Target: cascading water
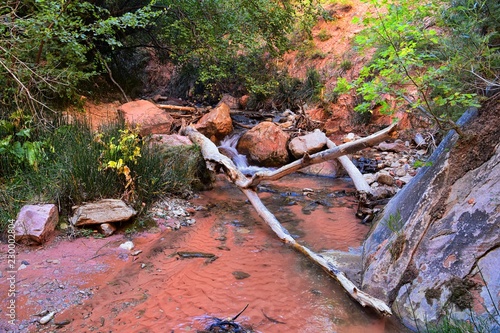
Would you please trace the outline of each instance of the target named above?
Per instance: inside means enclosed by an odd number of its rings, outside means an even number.
[[[241,136],[241,133],[234,133],[227,136],[223,139],[218,147],[220,152],[228,157],[232,159],[237,168],[245,175],[252,175],[260,171],[268,171],[274,169],[255,166],[249,165],[248,161],[246,156],[239,153],[236,148],[238,142]]]

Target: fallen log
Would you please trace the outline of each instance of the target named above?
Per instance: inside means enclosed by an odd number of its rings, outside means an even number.
[[[162,109],[175,110],[179,111],[183,111],[196,112],[197,110],[198,109],[194,107],[180,106],[174,105],[160,104],[156,104],[156,106]]]
[[[284,243],[289,245],[293,248],[304,254],[323,268],[328,274],[336,279],[352,298],[365,307],[368,306],[376,310],[383,315],[392,315],[391,309],[382,301],[362,291],[358,288],[347,278],[345,274],[341,271],[330,261],[321,255],[314,252],[308,248],[296,242],[286,229],[282,226],[276,218],[263,204],[255,191],[248,189],[241,189],[247,197],[254,207],[259,215],[271,228]]]
[[[276,218],[263,204],[254,189],[254,187],[249,185],[248,178],[239,171],[234,164],[231,159],[219,153],[215,144],[191,126],[183,129],[181,134],[187,135],[195,143],[199,145],[209,170],[216,170],[221,167],[228,178],[239,187],[241,191],[245,194],[256,210],[259,215],[270,227],[284,243],[301,252],[319,265],[338,281],[341,285],[351,297],[363,306],[368,306],[376,310],[383,315],[392,315],[391,309],[384,302],[365,293],[360,290],[329,260],[296,242],[290,234],[279,222]],[[357,144],[342,145],[327,154],[328,158],[335,158],[347,153],[352,152],[353,147],[364,147],[374,139],[372,138]],[[314,160],[320,162],[324,161],[325,155],[320,155]],[[394,126],[391,126],[389,131],[384,131],[384,133],[393,133]],[[286,174],[289,174],[288,169],[298,170],[304,166],[301,166],[296,169],[288,168]],[[312,164],[308,160],[303,163]]]
[[[336,158],[342,165],[352,180],[359,194],[367,193],[365,194],[372,194],[372,189],[364,178],[359,170],[352,162],[347,156],[343,155]],[[336,144],[329,139],[327,139],[327,147],[330,149],[337,147]]]

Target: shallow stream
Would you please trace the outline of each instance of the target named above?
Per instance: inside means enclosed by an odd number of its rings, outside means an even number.
[[[151,244],[142,257],[124,268],[85,305],[87,319],[80,321],[82,327],[125,332],[193,332],[205,328],[214,317],[225,318],[234,316],[248,304],[247,308],[237,320],[241,324],[258,332],[327,332],[350,333],[405,332],[395,320],[381,317],[352,301],[333,279],[300,254],[284,245],[261,220],[237,187],[220,178],[212,191],[202,193],[194,202],[209,208],[196,214],[196,225],[177,232],[171,232]],[[316,251],[335,249],[347,251],[351,247],[359,247],[369,227],[361,224],[354,216],[356,203],[349,180],[295,176],[261,187],[261,197],[266,205],[296,238]],[[215,255],[215,257],[183,259],[178,253],[193,252]]]

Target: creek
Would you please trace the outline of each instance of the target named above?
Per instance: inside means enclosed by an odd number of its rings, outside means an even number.
[[[42,274],[33,284],[40,283],[39,294],[34,289],[19,299],[19,313],[26,318],[51,304],[66,309],[56,315],[56,320],[70,323],[59,328],[58,332],[92,331],[129,333],[146,332],[195,332],[205,329],[216,318],[225,319],[233,317],[248,305],[235,322],[254,332],[268,333],[289,332],[318,333],[399,333],[410,332],[394,318],[382,317],[352,300],[336,281],[302,255],[281,242],[257,214],[242,192],[219,173],[213,189],[199,193],[191,202],[197,209],[193,214],[196,224],[176,230],[165,229],[161,232],[131,236],[132,240],[141,253],[135,257],[116,250],[123,240],[112,238],[101,246],[98,239],[55,244],[50,255],[55,256],[59,253],[60,263],[57,274],[47,275],[47,265],[40,257],[49,255],[39,251],[38,257],[21,256],[35,265],[29,275]],[[264,182],[258,188],[259,196],[267,207],[298,242],[319,253],[329,250],[337,250],[357,254],[371,226],[361,223],[355,216],[357,205],[355,190],[350,179],[309,176],[296,173],[274,182]],[[93,295],[77,302],[65,300],[64,290],[74,290],[72,286],[79,280],[83,282],[76,287]],[[28,332],[50,332],[54,326],[35,327]],[[63,265],[75,271],[67,282],[63,270]],[[82,268],[89,270],[99,264],[100,271],[82,275]],[[48,285],[55,277],[56,285],[47,292],[41,288]],[[57,247],[76,247],[83,247],[78,252]],[[255,172],[256,168],[249,168],[248,172]]]

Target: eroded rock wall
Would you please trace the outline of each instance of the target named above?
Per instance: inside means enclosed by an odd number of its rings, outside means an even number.
[[[481,317],[493,327],[499,322],[499,276],[500,256],[500,146],[497,142],[493,155],[478,167],[468,171],[450,183],[450,175],[455,168],[467,168],[449,160],[450,153],[459,136],[452,131],[442,142],[431,158],[432,165],[423,170],[401,191],[391,200],[378,219],[364,245],[362,289],[392,305],[393,310],[408,327],[425,331],[426,323],[437,321],[447,312],[460,319],[470,319],[470,308],[474,316]],[[473,113],[469,111],[461,121],[472,118]]]

